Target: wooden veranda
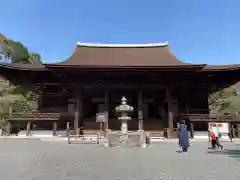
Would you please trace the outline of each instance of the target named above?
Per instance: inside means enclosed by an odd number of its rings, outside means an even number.
[[[26,130],[26,135],[29,135],[31,130],[34,130],[34,125],[41,121],[41,126],[44,122],[48,122],[48,126],[52,127],[53,135],[56,135],[59,129],[64,130],[72,129],[73,127],[74,118],[73,114],[65,113],[45,113],[34,112],[30,113],[13,113],[8,115],[7,120],[7,124],[5,129],[8,136],[12,132],[16,132],[20,130]],[[192,132],[196,131],[195,126],[197,124],[202,124],[205,126],[207,126],[209,122],[225,122],[229,123],[233,137],[240,136],[240,131],[239,127],[240,123],[240,117],[238,116],[224,115],[226,116],[212,116],[208,114],[180,114],[177,119],[181,120],[181,119],[185,120],[188,126],[190,131]],[[151,136],[167,137],[167,128],[156,130],[153,131],[147,129],[146,132],[151,134]],[[98,130],[90,129],[83,129],[88,134],[96,134]],[[20,129],[11,129],[13,123],[18,123],[22,126],[15,126]],[[174,138],[177,134],[177,129],[175,124],[173,136]],[[144,126],[143,129],[144,131]]]

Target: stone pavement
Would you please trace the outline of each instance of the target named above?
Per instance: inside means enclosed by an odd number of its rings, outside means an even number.
[[[55,141],[51,142],[46,142],[35,139],[0,139],[0,170],[1,180],[145,180],[169,179],[180,180],[240,180],[240,143],[236,142],[232,143],[223,143],[225,147],[225,151],[217,150],[214,152],[208,148],[208,143],[203,141],[193,141],[188,156],[178,152],[179,148],[175,141],[165,141],[155,144],[150,148],[146,149],[136,148],[102,148],[97,145],[68,144],[64,142]]]

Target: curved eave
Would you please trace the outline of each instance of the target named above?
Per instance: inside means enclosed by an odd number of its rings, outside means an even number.
[[[127,69],[131,70],[132,69],[136,70],[137,69],[142,70],[140,69],[153,70],[161,70],[166,69],[164,70],[172,69],[176,69],[174,70],[180,69],[197,70],[201,70],[206,66],[205,64],[191,65],[175,65],[157,66],[121,66],[112,66],[100,65],[96,66],[80,65],[70,65],[52,64],[45,64],[45,67],[48,68],[63,68],[80,69],[91,69],[95,70],[106,69],[112,70],[111,69],[117,70],[116,69],[122,70]]]
[[[96,69],[94,70],[101,69],[135,69],[133,70],[139,69],[154,70],[173,69],[177,70],[178,69],[188,69],[204,71],[235,71],[240,70],[240,64],[228,65],[217,65],[195,64],[175,65],[155,66],[142,65],[130,66],[118,65],[120,66],[102,65],[74,65],[54,64],[44,64],[40,65],[30,64],[22,64],[18,63],[12,64],[4,63],[0,63],[0,67],[2,67],[8,69],[16,70],[29,71],[47,71],[49,67],[50,68],[59,68],[84,69]]]
[[[203,69],[202,71],[233,71],[240,70],[240,64],[234,64],[232,65],[206,65]]]
[[[2,67],[8,69],[18,70],[27,71],[43,71],[47,70],[44,65],[27,64],[13,63],[15,64],[1,63],[0,62],[0,67]]]

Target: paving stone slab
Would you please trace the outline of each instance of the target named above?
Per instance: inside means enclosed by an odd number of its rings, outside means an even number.
[[[142,149],[137,147],[131,148],[104,148],[97,145],[69,144],[58,142],[46,142],[36,139],[0,139],[0,169],[1,179],[6,180],[97,180],[153,180],[157,179],[192,180],[240,180],[240,144],[234,143],[223,143],[225,148],[223,151],[219,150],[214,151],[208,148],[209,142],[197,141],[193,141],[187,156],[179,152],[178,144],[174,142],[170,143],[163,143],[153,144],[151,148]]]

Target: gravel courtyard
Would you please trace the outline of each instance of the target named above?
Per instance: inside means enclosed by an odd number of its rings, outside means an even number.
[[[188,155],[185,155],[178,152],[179,148],[175,142],[163,142],[153,145],[153,147],[148,149],[132,148],[127,149],[121,148],[102,148],[96,145],[91,145],[73,144],[69,145],[65,142],[44,142],[40,140],[8,139],[0,139],[0,170],[1,180],[144,180],[166,179],[183,180],[240,180],[240,143],[224,143],[225,147],[224,151],[217,151],[213,153],[208,147],[207,142],[193,142]]]

